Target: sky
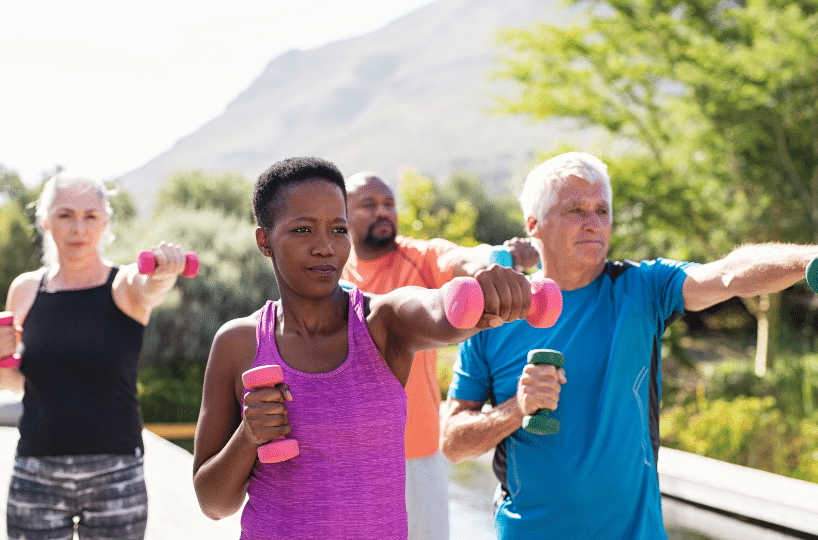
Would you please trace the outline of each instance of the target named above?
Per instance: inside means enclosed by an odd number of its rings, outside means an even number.
[[[334,41],[369,33],[434,0],[168,0],[142,0],[138,2],[119,2],[108,0],[12,0],[0,3],[0,165],[17,172],[26,184],[35,185],[57,166],[108,181],[137,168],[171,147],[173,143],[218,115],[244,89],[259,76],[271,60],[290,49],[312,49]]]

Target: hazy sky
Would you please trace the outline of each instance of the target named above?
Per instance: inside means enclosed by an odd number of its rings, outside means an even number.
[[[310,49],[326,43],[370,32],[433,0],[146,0],[130,3],[107,0],[10,0],[0,3],[0,164],[18,172],[26,183],[33,184],[56,165],[109,180],[140,166],[172,146],[174,142],[215,117],[264,70],[269,61],[291,48]]]

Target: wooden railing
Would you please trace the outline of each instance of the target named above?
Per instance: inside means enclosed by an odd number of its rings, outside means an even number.
[[[195,434],[196,424],[194,423],[181,424],[177,423],[154,423],[152,424],[145,424],[144,427],[148,430],[165,439],[171,440],[184,439],[193,439]]]

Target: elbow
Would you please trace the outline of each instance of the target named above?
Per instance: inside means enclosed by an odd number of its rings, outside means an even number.
[[[450,462],[454,464],[460,463],[464,459],[449,446],[445,446],[441,445],[441,452],[446,459]]]
[[[204,515],[210,519],[216,521],[229,517],[237,513],[243,506],[245,497],[231,496],[227,495],[217,487],[214,489],[208,489],[203,486],[199,486],[194,481],[194,490],[201,510]]]
[[[236,505],[227,503],[209,502],[203,501],[200,499],[199,504],[200,508],[205,516],[212,520],[217,521],[231,516],[240,510],[242,504]]]

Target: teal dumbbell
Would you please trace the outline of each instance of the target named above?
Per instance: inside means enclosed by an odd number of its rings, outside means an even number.
[[[546,409],[540,409],[533,415],[526,415],[523,420],[522,427],[529,432],[542,435],[558,433],[560,425],[558,420],[550,416],[550,411]],[[552,365],[559,369],[564,365],[564,355],[558,351],[547,349],[535,349],[528,352],[528,363],[534,365],[545,364]]]
[[[807,267],[805,272],[806,280],[809,286],[814,292],[818,293],[818,258],[811,261]]]
[[[508,249],[503,246],[494,246],[490,254],[489,259],[489,264],[497,264],[504,267],[513,267],[513,260],[511,255]]]

